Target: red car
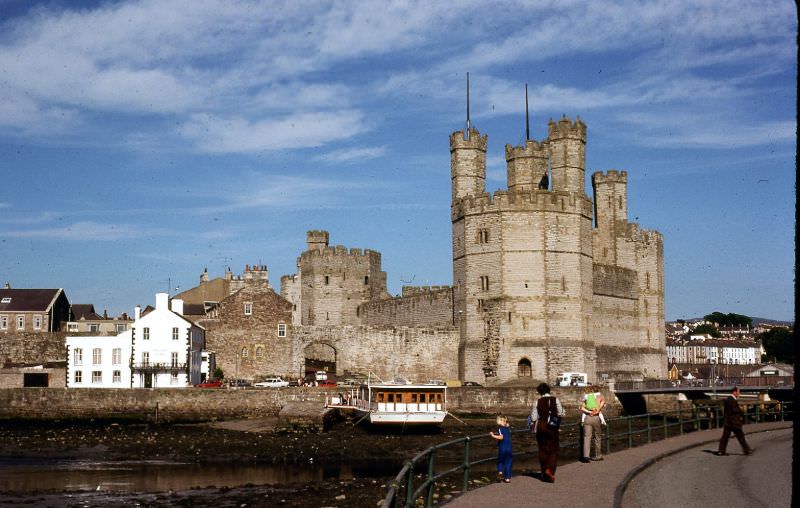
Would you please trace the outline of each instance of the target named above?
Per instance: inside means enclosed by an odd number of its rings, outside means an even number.
[[[203,388],[221,388],[222,386],[222,380],[216,379],[214,380],[210,380],[200,384],[196,385],[196,387]]]

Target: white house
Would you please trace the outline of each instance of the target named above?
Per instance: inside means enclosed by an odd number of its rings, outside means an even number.
[[[137,305],[131,329],[112,337],[67,337],[68,362],[67,387],[116,388],[142,387],[146,388],[187,387],[201,382],[202,356],[205,340],[205,330],[183,316],[183,301],[175,299],[170,303],[168,293],[157,293],[155,308],[143,314]]]
[[[114,336],[97,336],[67,337],[67,378],[66,386],[74,388],[131,388],[131,371],[130,367],[131,349],[131,331],[129,330]]]

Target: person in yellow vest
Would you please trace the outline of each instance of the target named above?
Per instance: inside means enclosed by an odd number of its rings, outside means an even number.
[[[605,399],[602,393],[594,387],[588,386],[582,400],[582,404],[580,410],[582,414],[581,418],[583,443],[580,462],[587,463],[591,461],[598,461],[603,460],[602,453],[602,426],[606,424],[602,412],[605,405]],[[593,448],[594,454],[591,454]]]

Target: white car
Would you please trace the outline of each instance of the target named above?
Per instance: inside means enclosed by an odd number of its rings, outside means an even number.
[[[279,377],[270,377],[272,378],[267,378],[263,381],[254,383],[253,387],[268,387],[272,388],[289,387],[289,382],[284,380]]]

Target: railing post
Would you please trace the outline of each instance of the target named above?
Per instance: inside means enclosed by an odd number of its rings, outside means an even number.
[[[665,439],[669,438],[668,433],[667,416],[665,412],[662,416],[664,433],[664,439]]]
[[[435,489],[434,474],[434,464],[435,452],[433,449],[429,455],[428,466],[428,485],[426,503],[426,507],[429,508],[432,506],[433,498],[433,494]]]
[[[632,416],[628,416],[627,418],[628,444],[628,448],[632,448],[633,444],[632,439]]]
[[[159,420],[159,404],[160,403],[156,402],[155,409],[155,424],[158,424]]]
[[[651,421],[649,413],[645,415],[647,420],[647,444],[651,443],[652,438],[652,434]]]
[[[462,492],[465,493],[467,492],[469,484],[470,468],[470,462],[469,458],[470,452],[470,444],[471,438],[466,436],[465,440],[464,455],[464,467],[462,488]]]
[[[408,462],[408,473],[406,485],[407,489],[406,496],[406,502],[405,507],[409,507],[414,506],[413,493],[414,489],[413,488],[414,462]]]

